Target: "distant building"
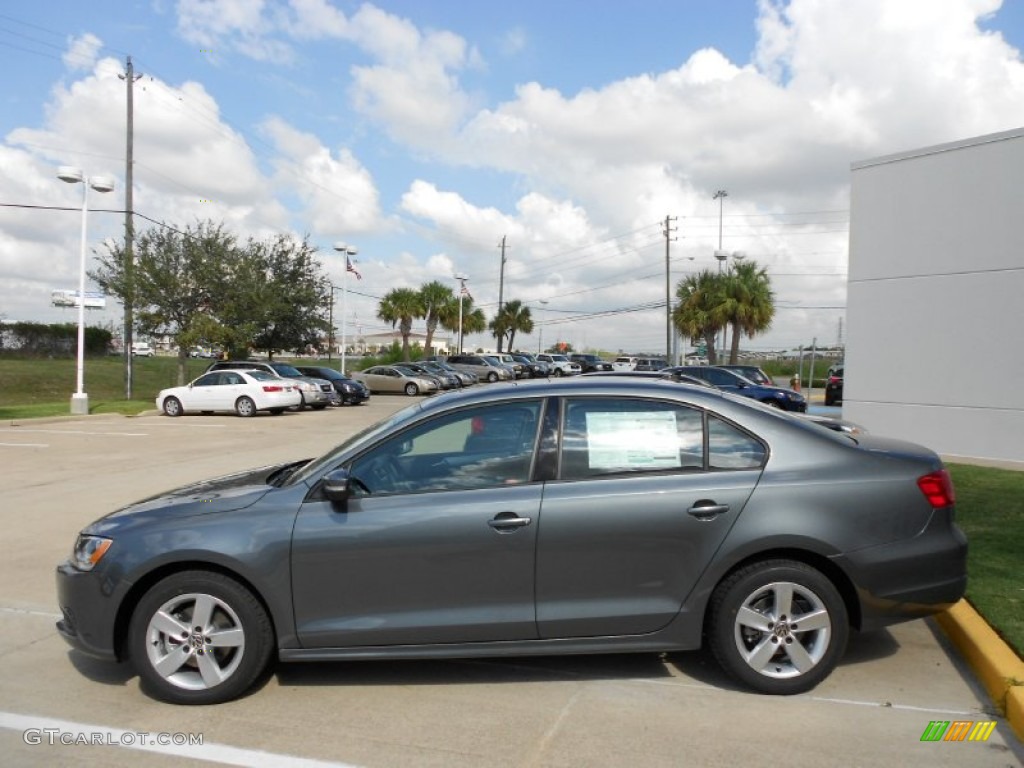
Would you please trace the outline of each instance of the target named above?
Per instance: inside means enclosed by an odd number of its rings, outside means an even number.
[[[1020,339],[1024,316],[1024,132],[1023,128],[855,163],[852,168],[849,281],[843,415],[872,431],[925,444],[952,460],[1000,464],[1024,469],[1024,346]]]

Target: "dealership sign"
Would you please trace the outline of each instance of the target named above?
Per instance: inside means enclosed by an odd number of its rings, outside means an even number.
[[[53,306],[60,307],[77,307],[79,304],[79,292],[70,290],[53,290],[51,299]],[[84,295],[84,308],[89,309],[105,309],[106,305],[106,298],[104,294],[96,292],[90,292],[86,291]]]

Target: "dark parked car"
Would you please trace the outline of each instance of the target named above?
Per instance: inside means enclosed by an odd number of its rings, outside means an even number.
[[[169,703],[202,704],[227,701],[249,690],[272,660],[307,661],[684,651],[706,644],[731,676],[755,691],[777,695],[808,691],[825,678],[843,655],[850,628],[866,630],[939,612],[959,600],[966,586],[966,540],[954,521],[954,489],[938,455],[922,446],[869,435],[848,436],[717,390],[628,377],[594,376],[565,381],[532,380],[513,387],[474,387],[423,401],[356,435],[324,455],[195,484],[123,508],[85,527],[56,576],[60,634],[74,647],[102,658],[132,658],[144,690]]]
[[[668,363],[664,359],[648,358],[638,358],[634,370],[639,371],[659,371],[668,367]]]
[[[570,359],[575,362],[579,363],[584,373],[599,371],[612,371],[613,367],[612,363],[604,360],[598,356],[593,354],[571,354]]]
[[[550,366],[546,363],[537,359],[532,355],[525,353],[512,353],[511,357],[525,366],[528,378],[535,378],[548,377],[551,372]]]
[[[830,374],[825,386],[824,405],[829,406],[843,403],[843,391],[844,367],[838,367]]]
[[[319,366],[295,366],[302,375],[323,379],[332,383],[341,400],[340,405],[355,404],[361,404],[370,398],[371,394],[362,382],[355,381],[349,376],[331,368]]]
[[[770,406],[788,411],[805,412],[807,407],[806,400],[800,393],[779,387],[759,385],[733,371],[716,366],[679,366],[664,370],[684,374],[705,380],[721,390],[757,400]]]
[[[773,379],[764,372],[760,367],[743,365],[721,365],[716,367],[732,371],[757,384],[768,386],[775,386]]]

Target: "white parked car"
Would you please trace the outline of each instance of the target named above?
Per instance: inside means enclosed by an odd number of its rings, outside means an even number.
[[[568,375],[574,375],[582,373],[582,367],[577,363],[571,361],[566,355],[560,354],[538,354],[537,359],[548,364],[552,371],[552,375],[558,377]]]
[[[631,371],[635,370],[637,362],[639,358],[630,356],[620,356],[613,361],[612,366],[614,371]]]
[[[178,416],[190,412],[233,412],[242,417],[254,416],[259,411],[267,411],[276,415],[291,407],[299,406],[303,400],[295,382],[262,371],[248,370],[223,370],[206,373],[187,385],[161,390],[156,399],[156,407],[168,416]]]
[[[132,345],[132,356],[152,357],[156,354],[150,344],[145,342],[134,342]]]

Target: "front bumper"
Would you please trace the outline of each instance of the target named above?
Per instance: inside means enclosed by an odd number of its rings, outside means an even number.
[[[56,625],[57,631],[70,646],[91,656],[106,660],[118,660],[114,634],[117,606],[128,585],[108,585],[99,579],[94,572],[81,572],[66,562],[57,567],[56,574],[57,599],[63,617]]]

